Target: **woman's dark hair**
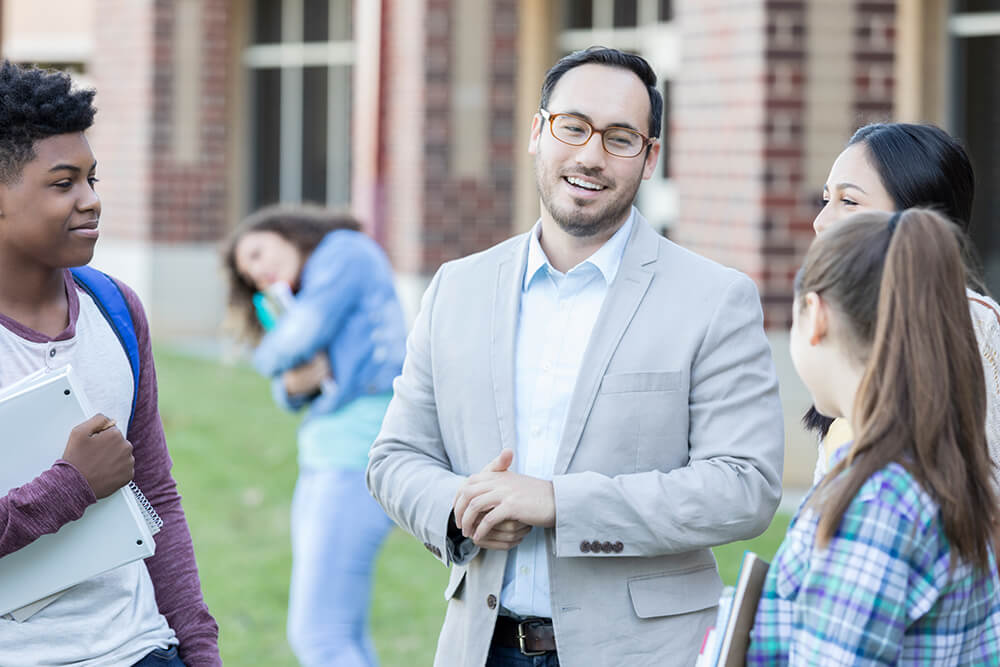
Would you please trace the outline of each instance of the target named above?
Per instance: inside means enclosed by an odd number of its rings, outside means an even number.
[[[871,162],[897,210],[919,207],[934,209],[947,217],[964,232],[959,239],[963,260],[967,270],[966,282],[972,290],[987,295],[978,258],[967,235],[971,224],[975,185],[974,172],[969,158],[961,144],[942,129],[930,124],[898,123],[874,123],[859,128],[848,142],[848,146],[863,144],[867,149]],[[811,408],[802,419],[806,429],[818,431],[825,438],[832,421]]]
[[[562,58],[546,73],[541,90],[540,108],[547,108],[552,93],[561,77],[573,68],[588,64],[598,64],[625,69],[634,73],[646,87],[650,102],[649,131],[650,137],[656,138],[660,136],[663,113],[663,98],[657,87],[657,78],[655,72],[646,60],[640,56],[615,49],[598,46],[593,46],[586,49],[574,52]]]
[[[847,145],[864,144],[883,185],[893,200],[896,210],[919,207],[934,209],[947,217],[964,231],[960,239],[963,258],[967,269],[967,285],[981,294],[988,294],[983,281],[980,262],[968,236],[971,225],[975,188],[975,177],[971,161],[961,144],[942,129],[930,124],[896,123],[875,123],[858,129]]]
[[[945,534],[959,557],[986,572],[999,509],[992,479],[993,465],[989,457],[985,431],[986,400],[984,376],[970,313],[965,298],[965,270],[960,251],[958,227],[928,208],[903,210],[893,231],[890,213],[858,213],[815,238],[796,280],[796,295],[818,293],[847,324],[851,345],[865,366],[851,415],[855,438],[848,454],[824,478],[810,502],[821,510],[817,543],[824,548],[837,531],[845,513],[863,484],[877,471],[894,462],[904,466],[939,505]]]
[[[893,200],[897,210],[919,207],[933,208],[946,216],[966,233],[971,223],[975,184],[972,165],[962,145],[941,128],[928,124],[896,123],[877,123],[864,126],[857,130],[847,145],[864,144],[883,185]]]
[[[92,124],[96,110],[93,105],[94,89],[75,89],[69,75],[60,71],[18,66],[5,60],[0,65],[0,183],[9,184],[19,181],[24,166],[36,157],[33,144],[37,141],[58,135],[86,131]]]
[[[234,229],[225,242],[223,249],[223,263],[228,277],[229,285],[227,328],[233,330],[240,338],[256,343],[264,333],[256,314],[252,299],[257,290],[256,286],[240,273],[236,264],[236,249],[242,237],[252,232],[271,232],[277,234],[296,247],[304,262],[329,232],[342,229],[361,231],[361,224],[351,216],[311,204],[291,205],[278,204],[260,209],[246,218]]]

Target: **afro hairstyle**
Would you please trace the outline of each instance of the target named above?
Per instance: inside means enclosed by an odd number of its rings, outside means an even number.
[[[32,67],[23,67],[4,60],[0,66],[0,183],[7,184],[18,181],[25,165],[36,157],[34,145],[36,141],[57,135],[84,131],[92,125],[96,110],[93,104],[95,90],[74,88],[71,77],[63,72]]]

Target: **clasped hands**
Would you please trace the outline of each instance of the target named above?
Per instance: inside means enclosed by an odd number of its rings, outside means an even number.
[[[480,472],[467,478],[456,494],[453,511],[456,525],[465,537],[481,548],[507,550],[516,547],[534,526],[551,527],[555,525],[555,506],[553,485],[549,481],[509,471],[513,458],[513,450],[505,449]]]

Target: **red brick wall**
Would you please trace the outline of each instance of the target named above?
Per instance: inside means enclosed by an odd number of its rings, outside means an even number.
[[[514,127],[517,9],[517,0],[492,1],[490,91],[489,173],[487,180],[455,178],[449,163],[451,132],[451,21],[453,0],[386,0],[383,9],[385,45],[382,87],[383,112],[379,191],[383,193],[378,208],[386,217],[375,222],[399,271],[432,274],[442,262],[482,250],[512,235],[514,186]],[[423,30],[413,30],[413,20],[420,19]]]
[[[895,40],[895,0],[856,0],[856,27],[854,49],[855,83],[854,90],[856,119],[855,128],[870,122],[891,120],[894,83],[893,75]]]
[[[151,152],[152,170],[152,230],[154,240],[169,242],[200,242],[217,240],[226,234],[226,80],[229,34],[227,27],[230,0],[202,0],[201,81],[201,97],[198,134],[201,146],[198,158],[194,163],[180,162],[173,157],[174,126],[171,111],[171,101],[175,82],[173,58],[175,23],[175,4],[169,0],[157,0],[154,4],[154,56]]]
[[[762,266],[759,282],[766,327],[785,328],[791,324],[792,285],[799,263],[814,234],[811,224],[815,215],[815,184],[805,182],[805,151],[803,125],[806,102],[806,75],[807,41],[806,2],[802,0],[769,0],[765,3],[767,14],[767,35],[766,58],[767,64],[763,158],[764,162],[763,201],[763,243],[760,250]],[[781,127],[773,121],[776,113],[793,120],[789,126]]]
[[[673,237],[691,249],[750,274],[759,287],[767,328],[784,328],[790,324],[794,274],[813,236],[812,226],[819,184],[805,182],[805,119],[808,34],[806,16],[808,3],[823,0],[686,0],[676,4],[677,21],[682,33],[682,65],[674,87],[673,169],[680,197],[680,218]],[[855,44],[845,46],[844,58],[852,58],[855,72],[854,89],[843,91],[853,98],[854,128],[872,120],[888,120],[892,109],[892,86],[894,1],[858,1]]]
[[[99,17],[114,16],[115,20],[96,20],[95,51],[90,73],[98,90],[98,117],[91,133],[104,183],[100,184],[106,213],[101,223],[115,239],[178,242],[213,241],[225,234],[226,75],[229,44],[227,28],[229,0],[202,0],[202,64],[199,124],[200,153],[195,163],[178,163],[173,156],[174,132],[171,105],[173,93],[174,3],[166,0],[140,4],[126,0],[96,0],[95,11]]]
[[[764,209],[765,179],[764,160],[765,141],[764,132],[767,79],[770,74],[765,58],[766,13],[763,1],[731,0],[681,0],[674,5],[682,51],[680,66],[672,88],[671,165],[679,196],[679,218],[670,236],[685,247],[746,272],[760,284],[765,270],[762,253],[767,222]]]
[[[115,21],[96,19],[94,41],[96,45],[88,73],[97,88],[96,104],[98,109],[94,127],[88,133],[98,161],[99,190],[103,204],[102,227],[110,237],[131,241],[150,238],[149,206],[151,182],[150,176],[149,107],[152,101],[152,8],[146,3],[137,3],[126,0],[95,0],[94,11],[98,17],[114,16]]]

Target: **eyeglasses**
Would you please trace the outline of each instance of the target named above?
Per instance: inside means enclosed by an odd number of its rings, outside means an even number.
[[[601,134],[603,150],[614,156],[629,158],[637,156],[655,140],[635,131],[621,126],[610,126],[598,131],[587,121],[575,115],[566,113],[551,113],[542,107],[538,112],[548,122],[552,136],[561,142],[573,146],[584,146],[595,133]]]

